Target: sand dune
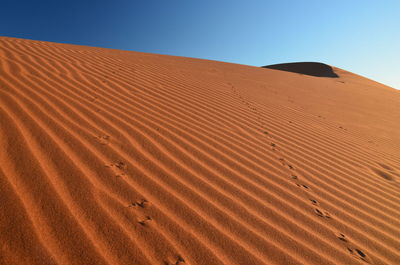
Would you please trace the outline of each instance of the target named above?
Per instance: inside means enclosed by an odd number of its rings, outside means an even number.
[[[400,264],[400,96],[397,90],[334,67],[330,68],[337,78],[316,77],[291,72],[204,60],[1,37],[0,45],[0,264],[205,264]]]

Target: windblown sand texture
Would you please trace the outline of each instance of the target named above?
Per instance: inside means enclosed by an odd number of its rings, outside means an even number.
[[[285,71],[203,60],[1,37],[0,45],[0,264],[85,264],[133,264],[188,265],[241,264],[400,264],[400,94],[394,89],[337,68],[332,68],[339,78],[319,77]]]

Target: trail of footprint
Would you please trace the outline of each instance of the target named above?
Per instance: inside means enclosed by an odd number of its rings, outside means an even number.
[[[125,175],[125,172],[127,168],[127,164],[121,161],[117,161],[117,162],[106,164],[105,167],[112,169],[116,175],[116,177],[120,177]],[[144,209],[145,209],[147,204],[149,203],[147,199],[143,199],[136,201],[132,203],[127,206],[128,208],[133,207],[138,207]],[[104,145],[109,144],[110,136],[108,135],[99,135],[94,138],[99,142]],[[142,226],[147,227],[149,222],[153,221],[152,217],[148,215],[147,215],[136,222]],[[182,263],[185,263],[185,261],[179,254],[174,262],[164,262],[164,264],[169,265],[178,265]]]
[[[236,94],[243,103],[248,107],[250,111],[256,114],[258,122],[260,123],[260,127],[263,134],[268,140],[272,150],[275,154],[275,155],[282,165],[288,172],[288,174],[298,187],[301,188],[308,198],[310,197],[310,192],[312,192],[308,184],[303,183],[299,181],[299,174],[297,174],[295,167],[291,164],[286,161],[284,151],[280,148],[279,148],[271,134],[267,130],[266,124],[263,122],[261,113],[256,108],[251,106],[249,102],[244,99],[232,84],[228,83],[231,87],[234,94]],[[326,211],[318,208],[314,208],[314,213],[319,217],[327,219],[331,219],[331,215]],[[309,199],[314,206],[320,205],[317,201],[313,199]],[[292,123],[291,121],[288,123]]]
[[[129,208],[134,207],[132,208],[136,208],[136,211],[139,211],[139,216],[141,215],[142,217],[137,219],[137,224],[147,229],[152,228],[150,224],[153,220],[153,219],[150,215],[146,214],[143,213],[147,211],[148,211],[147,206],[150,202],[146,199],[142,198],[142,199],[136,201],[132,203],[127,206]],[[181,255],[175,255],[172,257],[170,257],[163,261],[163,264],[176,265],[178,265],[185,262]]]
[[[305,183],[301,182],[299,182],[299,178],[294,167],[290,164],[286,162],[286,160],[282,157],[278,158],[278,159],[285,168],[290,172],[290,176],[291,178],[295,183],[297,187],[301,188],[308,198],[312,193],[312,191],[309,185]],[[330,213],[325,210],[318,208],[314,208],[314,213],[319,217],[330,219],[332,218]],[[315,206],[319,206],[319,202],[317,200],[313,199],[309,199],[310,202]],[[273,148],[277,145],[273,143]]]
[[[297,174],[291,174],[291,179],[295,181],[296,186],[302,189],[306,193],[308,197],[312,194],[312,191],[309,185],[305,184],[306,183],[299,182],[299,178]],[[331,219],[332,218],[331,214],[327,211],[320,208],[314,208],[314,213],[319,217],[327,219]],[[281,161],[282,165],[286,167],[289,171],[295,173],[296,171],[294,167],[286,162],[285,159],[281,157],[281,158],[278,159]],[[319,206],[319,202],[317,200],[313,199],[309,199],[310,202],[315,206]]]
[[[279,148],[277,144],[275,142],[271,134],[266,130],[267,126],[266,126],[265,122],[263,122],[261,113],[257,110],[257,108],[251,106],[249,102],[244,99],[240,94],[235,87],[235,86],[230,83],[227,83],[231,88],[234,94],[238,96],[242,103],[243,103],[248,107],[251,112],[255,113],[260,124],[260,127],[263,134],[268,138],[270,143],[269,143],[273,151],[276,152],[276,155],[279,161],[281,161],[282,165],[286,167],[288,170],[295,171],[294,167],[290,164],[286,163],[285,159],[283,158],[284,154],[283,150]],[[293,174],[291,174],[292,179],[298,179],[297,175]]]
[[[312,191],[309,185],[301,182],[299,182],[299,178],[297,174],[292,174],[296,172],[295,168],[294,168],[291,164],[287,163],[283,157],[279,158],[279,159],[284,167],[285,167],[292,173],[291,175],[291,179],[295,181],[296,186],[302,189],[309,198],[312,193]],[[327,219],[331,219],[332,217],[330,213],[320,208],[314,208],[314,213],[319,217],[321,217]],[[319,206],[319,202],[317,200],[313,199],[309,199],[310,202],[315,206]]]

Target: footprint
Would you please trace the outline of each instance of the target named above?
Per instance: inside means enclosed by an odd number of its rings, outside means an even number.
[[[291,178],[293,179],[297,179],[299,178],[295,175],[292,175]]]
[[[286,163],[284,158],[279,158],[278,160],[283,164],[281,165],[286,166],[289,168],[287,169],[294,170],[294,167],[291,165]]]
[[[319,205],[319,202],[313,199],[310,199],[311,203],[314,205]]]
[[[117,163],[113,165],[116,167],[122,170],[125,169],[126,169],[127,165],[126,167],[126,164],[120,161],[121,162],[117,162]]]
[[[352,254],[354,253],[353,249],[352,249],[348,247],[347,246],[347,250]]]
[[[119,162],[108,164],[105,165],[105,167],[111,168],[114,172],[116,177],[121,177],[126,175],[125,172],[127,168],[127,166],[124,162],[120,161]]]
[[[145,204],[149,203],[148,202],[146,199],[142,199],[142,200],[132,203],[127,207],[138,207],[145,208]]]
[[[105,145],[109,144],[110,138],[110,136],[108,135],[99,135],[95,137],[100,144]]]
[[[281,162],[282,166],[287,166],[288,165],[285,160],[284,158],[279,158],[278,160]]]
[[[364,261],[369,263],[369,261],[366,254],[361,250],[356,248],[352,249],[352,248],[347,247],[347,249],[349,252],[349,253],[358,258],[359,258]]]
[[[338,239],[342,241],[347,243],[348,241],[345,235],[341,233],[337,233],[336,235]]]
[[[297,186],[301,188],[308,189],[310,188],[306,185],[297,183],[296,184]]]
[[[324,217],[324,215],[319,209],[315,209],[316,214],[321,217]]]
[[[152,218],[150,216],[146,216],[145,219],[138,221],[139,224],[143,226],[145,226],[147,222],[152,221]]]
[[[167,261],[164,262],[165,265],[178,265],[182,263],[185,263],[185,260],[179,255],[176,260],[176,261],[171,263]]]
[[[314,209],[314,210],[317,215],[317,216],[330,219],[331,217],[329,213],[325,211],[322,211],[317,208]]]
[[[121,170],[127,169],[125,168],[127,167],[125,163],[121,161],[119,161],[115,163],[107,164],[104,166],[109,167],[113,168],[111,167],[117,168]]]

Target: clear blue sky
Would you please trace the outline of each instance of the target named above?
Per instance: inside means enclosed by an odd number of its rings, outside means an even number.
[[[391,86],[400,89],[400,0],[332,0],[328,1],[316,0],[277,0],[273,1],[263,0],[225,0],[161,0],[157,1],[147,0],[101,0],[37,1],[2,0],[0,7],[0,35],[6,36],[120,49],[210,59],[258,66],[277,63],[300,61],[321,61],[360,74]]]

